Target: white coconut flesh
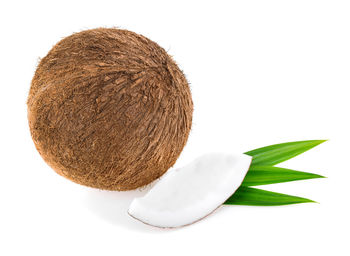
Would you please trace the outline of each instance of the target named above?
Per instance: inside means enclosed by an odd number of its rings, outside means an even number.
[[[170,169],[152,189],[144,196],[133,200],[129,209],[129,214],[140,221],[153,226],[162,227],[179,227],[193,223],[203,218],[212,212],[226,201],[238,188],[242,182],[248,170],[251,163],[251,157],[244,154],[239,154],[235,155],[231,154],[212,153],[201,156],[186,166],[178,169]]]

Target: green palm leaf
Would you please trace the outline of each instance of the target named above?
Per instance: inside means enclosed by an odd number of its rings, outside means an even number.
[[[253,157],[252,164],[250,165],[265,165],[263,166],[275,165],[282,162],[292,158],[320,144],[326,141],[324,140],[309,140],[307,141],[301,141],[278,144],[273,145],[260,148],[246,152],[245,154],[249,155]]]
[[[302,203],[315,202],[309,199],[278,193],[259,189],[241,186],[224,204],[227,205],[239,205],[262,206],[274,206],[294,204]]]
[[[324,178],[323,176],[316,174],[305,172],[297,171],[289,169],[277,167],[270,166],[266,166],[252,165],[249,170],[243,181],[242,186],[253,186],[271,184],[286,182],[300,180],[319,178]]]

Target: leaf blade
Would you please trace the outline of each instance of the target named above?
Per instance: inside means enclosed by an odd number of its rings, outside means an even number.
[[[225,205],[238,205],[261,206],[275,206],[295,204],[316,202],[306,198],[293,196],[259,189],[255,188],[241,186],[230,198],[226,200]]]
[[[324,176],[312,173],[297,171],[285,168],[276,167],[272,166],[266,166],[254,165],[250,167],[250,168],[242,183],[242,186],[254,186],[271,184],[287,182],[293,181],[310,179],[319,178],[324,178]]]
[[[290,159],[326,141],[327,140],[310,140],[306,141],[300,141],[277,144],[272,145],[252,150],[244,153],[253,157],[252,164],[250,165],[275,165],[282,162]]]

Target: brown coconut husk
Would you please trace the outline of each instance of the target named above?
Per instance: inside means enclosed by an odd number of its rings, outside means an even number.
[[[189,85],[180,69],[163,48],[145,37],[126,30],[99,28],[84,31],[68,36],[55,45],[48,54],[40,61],[31,84],[28,100],[28,117],[31,134],[36,147],[43,158],[57,173],[77,183],[96,188],[111,190],[130,190],[146,185],[161,176],[175,163],[187,140],[191,128],[193,107]]]

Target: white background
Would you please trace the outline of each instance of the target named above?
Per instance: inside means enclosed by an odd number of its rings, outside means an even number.
[[[350,1],[299,0],[287,1],[166,1],[62,1],[2,1],[0,5],[0,88],[1,92],[0,107],[0,255],[264,255],[349,255],[349,198],[350,194],[349,141],[350,25]],[[34,71],[40,57],[44,56],[57,41],[74,32],[102,26],[115,26],[140,33],[157,42],[173,56],[190,81],[195,107],[192,133],[186,147],[175,166],[181,166],[202,153],[215,151],[240,152],[276,143],[313,139],[329,139],[329,141],[281,166],[323,174],[329,178],[265,186],[266,189],[310,198],[321,203],[274,207],[223,206],[207,218],[191,226],[173,230],[165,230],[149,227],[129,217],[126,212],[131,199],[146,191],[122,192],[105,192],[77,185],[59,176],[44,163],[32,143],[26,119],[26,99]]]

